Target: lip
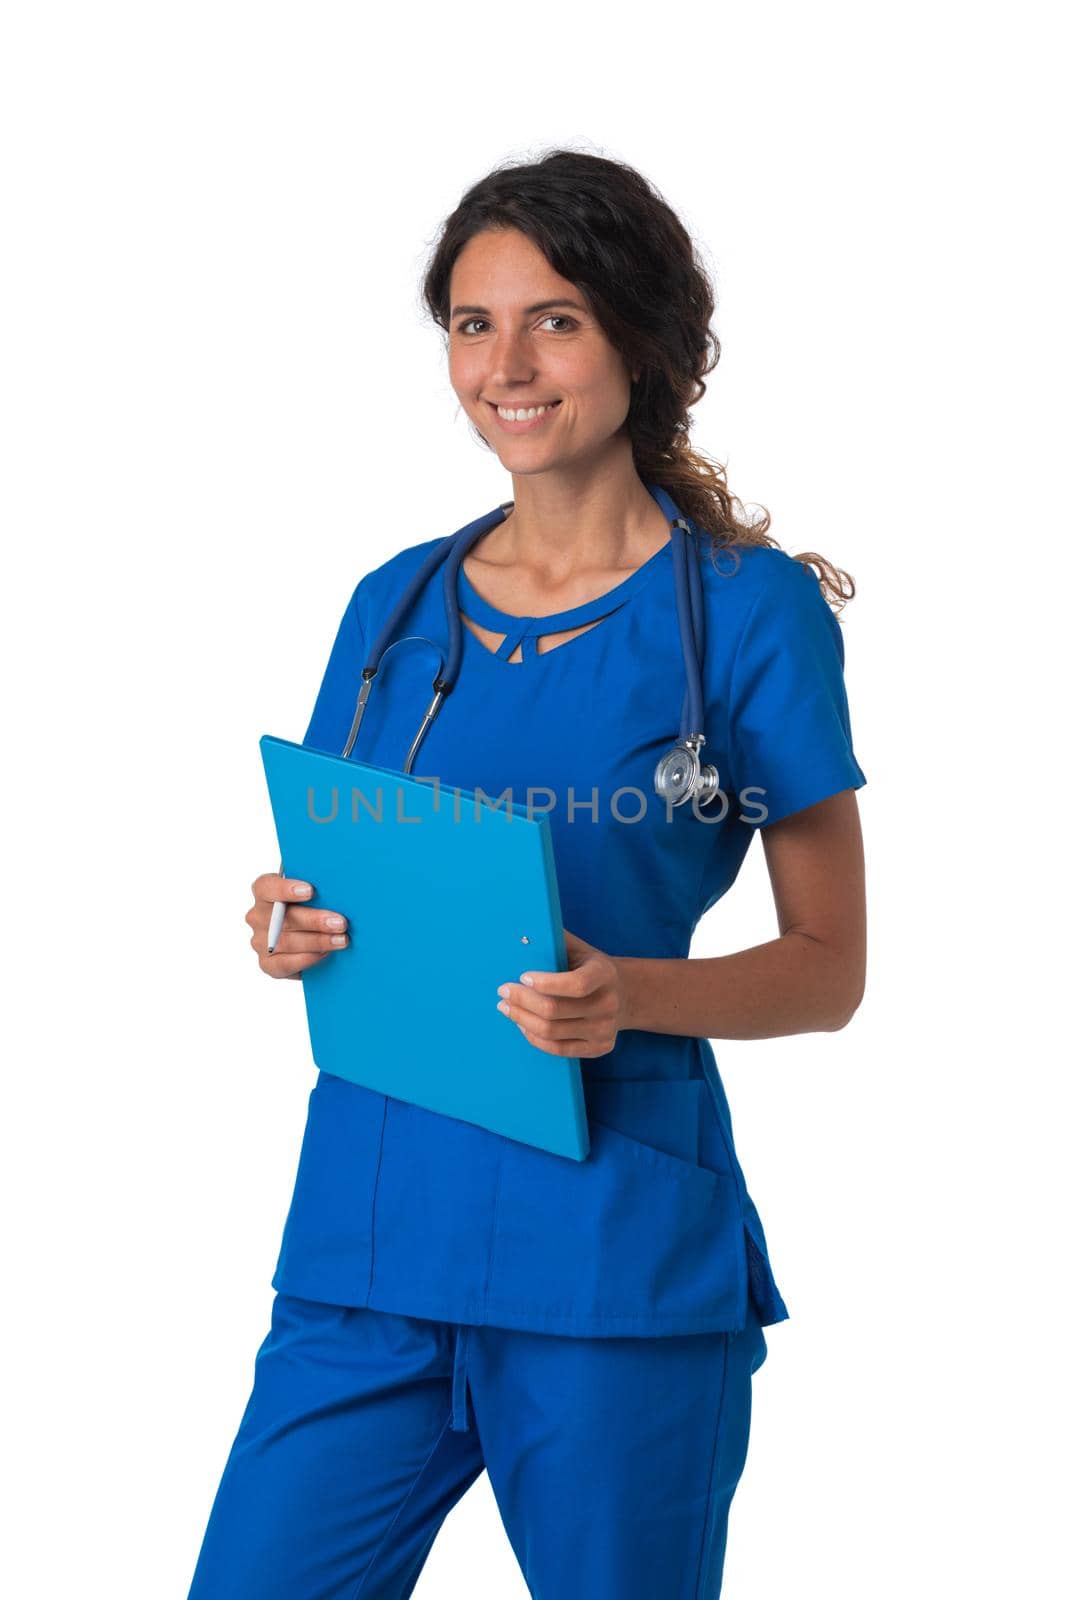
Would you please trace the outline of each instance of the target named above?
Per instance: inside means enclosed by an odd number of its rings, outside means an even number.
[[[492,414],[495,424],[506,433],[521,434],[531,432],[545,425],[558,410],[561,402],[557,401],[539,417],[522,421],[509,421],[502,417],[493,403],[486,401],[485,403]],[[522,409],[517,404],[513,409]]]

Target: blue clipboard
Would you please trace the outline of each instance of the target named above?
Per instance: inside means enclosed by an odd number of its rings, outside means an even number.
[[[285,874],[311,882],[315,893],[306,904],[330,907],[349,919],[349,943],[303,971],[302,980],[313,1060],[321,1070],[396,1098],[579,1161],[588,1155],[589,1141],[580,1059],[550,1055],[525,1040],[513,1021],[497,1010],[497,986],[527,970],[566,970],[566,952],[550,827],[545,816],[530,817],[525,806],[387,769],[264,734],[260,746]]]

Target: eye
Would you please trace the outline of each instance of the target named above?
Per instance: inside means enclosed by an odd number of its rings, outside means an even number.
[[[485,319],[473,316],[458,324],[456,329],[457,333],[465,333],[475,324],[485,327]],[[570,327],[577,327],[575,319],[565,314],[553,314],[549,313],[543,320],[547,322],[565,323]]]

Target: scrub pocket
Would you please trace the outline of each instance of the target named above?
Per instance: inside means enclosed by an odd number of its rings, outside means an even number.
[[[699,1162],[702,1099],[708,1092],[703,1080],[589,1080],[585,1083],[590,1139],[589,1157],[580,1162],[508,1140],[502,1155],[497,1223],[488,1305],[504,1314],[536,1305],[551,1314],[557,1327],[571,1319],[585,1333],[628,1335],[740,1330],[746,1322],[747,1278],[738,1194],[732,1177]]]

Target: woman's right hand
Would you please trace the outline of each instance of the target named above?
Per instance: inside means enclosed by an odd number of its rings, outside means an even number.
[[[276,873],[265,873],[252,883],[254,903],[245,916],[245,921],[252,929],[251,945],[256,952],[261,970],[273,978],[297,978],[308,967],[313,965],[333,950],[348,945],[347,918],[328,909],[300,904],[314,893],[313,887],[299,880],[288,879]],[[283,927],[273,954],[267,954],[267,938],[272,908],[276,901],[285,901],[287,905]]]

